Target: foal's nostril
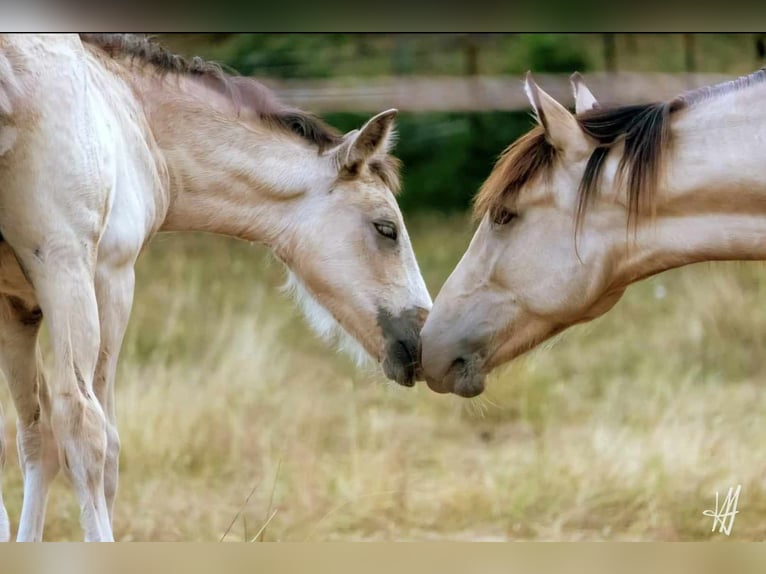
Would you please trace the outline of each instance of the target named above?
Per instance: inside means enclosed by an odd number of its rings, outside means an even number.
[[[405,386],[413,386],[415,381],[415,376],[418,365],[417,358],[418,349],[415,341],[396,340],[391,342],[387,346],[386,357],[383,363],[383,367],[388,377]]]
[[[407,365],[415,362],[415,352],[407,342],[399,340],[395,343],[394,347],[395,351],[394,352],[397,359],[400,363]]]
[[[408,371],[414,371],[419,365],[419,346],[413,342],[403,341],[399,340],[396,344],[397,350],[396,356],[402,366]]]

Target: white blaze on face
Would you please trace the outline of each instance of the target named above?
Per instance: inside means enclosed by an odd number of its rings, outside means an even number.
[[[331,344],[335,344],[340,351],[346,354],[360,367],[371,363],[372,359],[362,345],[334,318],[332,314],[315,299],[297,275],[288,269],[288,278],[282,289],[293,297],[312,328],[320,338]]]

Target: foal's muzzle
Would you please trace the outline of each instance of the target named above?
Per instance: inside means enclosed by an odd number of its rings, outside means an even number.
[[[383,371],[388,378],[402,385],[411,387],[420,376],[419,351],[419,333],[426,319],[428,310],[418,307],[414,307],[405,310],[395,315],[382,308],[378,310],[378,324],[381,329],[385,342],[384,355],[382,362]]]

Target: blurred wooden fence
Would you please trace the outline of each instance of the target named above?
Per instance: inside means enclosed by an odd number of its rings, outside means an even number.
[[[409,76],[361,78],[303,79],[298,80],[262,79],[264,83],[273,88],[284,102],[316,112],[374,112],[392,108],[410,112],[520,110],[530,109],[520,76],[477,76],[437,77]],[[688,73],[678,74],[653,73],[605,72],[585,75],[585,82],[601,103],[623,104],[665,100],[690,89],[729,80],[731,76],[719,74]],[[535,81],[556,99],[568,106],[573,105],[569,76],[556,74],[535,74]]]

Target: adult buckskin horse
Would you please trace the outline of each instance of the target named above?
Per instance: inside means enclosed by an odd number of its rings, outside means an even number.
[[[148,240],[159,231],[203,230],[267,244],[289,269],[302,303],[324,334],[347,333],[400,384],[414,384],[419,331],[431,304],[394,196],[398,188],[397,161],[389,155],[395,109],[376,115],[366,125],[343,136],[311,115],[279,103],[267,89],[252,79],[232,76],[197,58],[187,61],[140,37],[116,35],[50,36],[7,36],[0,38],[0,284],[0,366],[6,376],[19,417],[18,446],[24,477],[24,498],[17,540],[41,540],[48,486],[61,466],[70,478],[79,501],[86,540],[112,540],[111,515],[116,488],[119,445],[115,416],[113,388],[117,359],[132,304],[135,260]],[[53,364],[50,380],[44,380],[37,349],[38,332],[43,317],[49,327]],[[8,516],[0,501],[0,538],[9,539]]]
[[[486,373],[568,327],[601,316],[617,302],[629,284],[665,270],[704,260],[766,260],[766,69],[730,82],[691,91],[666,102],[601,108],[577,74],[573,78],[577,115],[572,114],[527,78],[525,88],[539,124],[506,149],[475,199],[475,213],[481,221],[466,253],[441,290],[421,335],[423,370],[432,389],[471,397],[482,392]]]

